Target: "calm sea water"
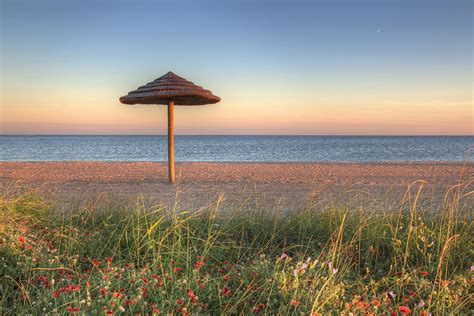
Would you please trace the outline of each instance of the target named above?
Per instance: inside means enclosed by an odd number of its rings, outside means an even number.
[[[402,161],[463,161],[467,153],[474,145],[474,136],[418,136],[414,137],[368,136],[175,136],[175,156],[177,161],[262,162],[313,162],[317,161],[352,162]],[[101,160],[99,161],[167,161],[167,136],[0,136],[0,160],[17,161]],[[468,157],[473,158],[472,152]]]

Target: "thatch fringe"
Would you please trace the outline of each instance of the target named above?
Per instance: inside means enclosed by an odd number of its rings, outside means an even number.
[[[171,99],[175,105],[198,105],[211,104],[219,102],[220,98],[212,94],[212,92],[201,87],[177,75],[172,72],[168,72],[167,74],[135,90],[120,98],[120,102],[127,104],[168,104]]]

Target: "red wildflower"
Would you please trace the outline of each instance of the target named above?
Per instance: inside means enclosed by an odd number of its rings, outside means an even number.
[[[133,300],[127,300],[123,303],[126,305],[132,305],[134,303]]]
[[[198,296],[196,296],[193,290],[189,289],[186,291],[188,292],[188,296],[189,296],[192,302],[192,303],[196,303],[198,300]]]
[[[178,272],[182,271],[182,268],[176,267],[174,267],[173,270],[174,272]]]
[[[100,261],[98,259],[92,259],[92,264],[97,267],[98,265],[99,267]]]
[[[290,303],[291,306],[298,306],[300,303],[300,301],[292,299]]]
[[[107,263],[111,263],[112,259],[111,257],[106,257],[106,259]]]
[[[55,297],[55,298],[59,296],[60,292],[57,290],[56,290],[52,292],[53,297]]]
[[[74,291],[78,291],[80,289],[80,285],[75,285],[69,284],[59,289],[60,292]]]
[[[194,268],[197,269],[198,269],[205,264],[203,261],[198,261],[194,264]]]
[[[366,303],[364,301],[360,301],[357,303],[357,307],[360,309],[364,309],[366,307]]]
[[[27,242],[26,241],[26,238],[23,236],[19,236],[18,238],[18,242],[23,243]]]
[[[178,298],[176,299],[176,303],[180,305],[184,305],[185,302]]]
[[[230,291],[228,287],[226,285],[222,290],[222,292],[224,296],[228,296],[230,295]]]
[[[399,311],[403,314],[409,314],[411,313],[411,309],[409,307],[403,306],[399,306]]]
[[[258,312],[262,309],[265,308],[265,304],[259,303],[261,304],[259,304],[255,306],[254,306],[253,310],[254,312]]]
[[[102,288],[101,287],[100,292],[104,297],[107,292],[107,289],[106,288]]]
[[[78,312],[82,309],[80,307],[74,308],[69,305],[68,304],[67,309],[69,312]]]
[[[420,274],[424,276],[428,275],[430,273],[426,271],[421,271]]]
[[[115,298],[119,298],[123,296],[123,294],[116,291],[115,290],[112,294],[113,297]]]
[[[229,282],[231,278],[230,275],[227,274],[224,278],[226,282]]]
[[[150,282],[147,278],[143,277],[140,279],[147,284],[150,284]]]
[[[80,287],[80,285],[70,285],[69,287],[71,291],[79,291]]]
[[[156,308],[154,304],[150,304],[150,305],[152,308],[153,313],[159,313],[160,312],[158,308]]]

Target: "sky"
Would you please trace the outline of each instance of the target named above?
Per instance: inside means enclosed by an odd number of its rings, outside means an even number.
[[[119,102],[119,97],[171,71],[211,91],[223,100],[218,104],[192,107],[175,107],[175,133],[185,135],[239,135],[243,134],[322,135],[473,135],[473,1],[456,0],[300,1],[230,1],[145,1],[1,0],[0,134],[166,134],[166,105],[124,105]]]

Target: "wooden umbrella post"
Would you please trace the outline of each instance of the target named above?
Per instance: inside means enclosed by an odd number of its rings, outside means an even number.
[[[213,104],[219,102],[220,98],[212,94],[212,92],[194,84],[179,76],[171,72],[169,72],[153,81],[133,91],[129,92],[126,96],[120,97],[120,102],[127,104],[157,104],[168,105],[168,147],[169,183],[172,184],[175,182],[174,157],[174,105],[196,105]]]
[[[174,101],[170,100],[168,104],[168,152],[169,174],[169,180],[170,184],[175,182],[174,159]]]

